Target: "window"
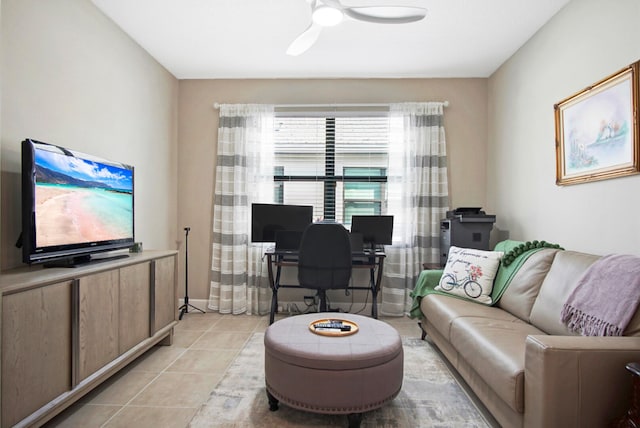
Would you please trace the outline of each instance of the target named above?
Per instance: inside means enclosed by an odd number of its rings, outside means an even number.
[[[379,215],[386,211],[386,201],[384,200],[385,192],[385,187],[383,182],[369,181],[346,181],[344,184],[344,214],[343,218],[349,223],[352,215]],[[386,168],[352,167],[344,167],[344,173],[345,177],[358,179],[354,177],[386,177]]]
[[[315,113],[278,113],[275,126],[274,193],[275,201],[279,203],[309,205],[314,205],[314,219],[334,220],[349,226],[353,214],[386,214],[389,129],[389,120],[385,112],[362,114],[342,114],[322,115]]]

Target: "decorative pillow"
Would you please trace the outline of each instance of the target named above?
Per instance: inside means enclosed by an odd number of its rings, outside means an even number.
[[[489,305],[492,303],[491,296],[494,279],[504,252],[488,251],[450,246],[448,257],[442,276],[438,285],[434,289]]]

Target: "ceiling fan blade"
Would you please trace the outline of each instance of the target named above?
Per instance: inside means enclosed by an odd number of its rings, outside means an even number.
[[[348,17],[358,20],[374,23],[386,23],[395,24],[416,22],[426,17],[427,10],[419,7],[399,6],[369,6],[367,7],[346,7],[342,10]]]
[[[293,56],[297,56],[303,53],[311,47],[317,40],[323,27],[314,23],[310,23],[312,24],[291,43],[286,51],[287,55]]]
[[[342,10],[346,8],[341,4],[339,0],[320,0],[321,2],[327,6],[340,10]]]

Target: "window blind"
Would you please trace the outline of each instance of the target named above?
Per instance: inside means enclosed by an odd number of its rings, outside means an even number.
[[[314,205],[314,220],[334,220],[349,226],[352,214],[384,214],[386,210],[386,172],[388,168],[389,120],[386,115],[374,114],[361,114],[321,115],[316,113],[306,116],[298,112],[294,114],[281,113],[276,117],[275,136],[274,142],[275,146],[274,194],[276,202],[288,204]]]

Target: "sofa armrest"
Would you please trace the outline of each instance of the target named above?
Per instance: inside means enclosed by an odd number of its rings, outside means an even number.
[[[630,404],[631,389],[631,376],[624,366],[629,362],[640,361],[640,337],[598,337],[529,335],[526,341],[525,362],[525,427],[598,427],[607,426],[615,419],[624,415]]]

